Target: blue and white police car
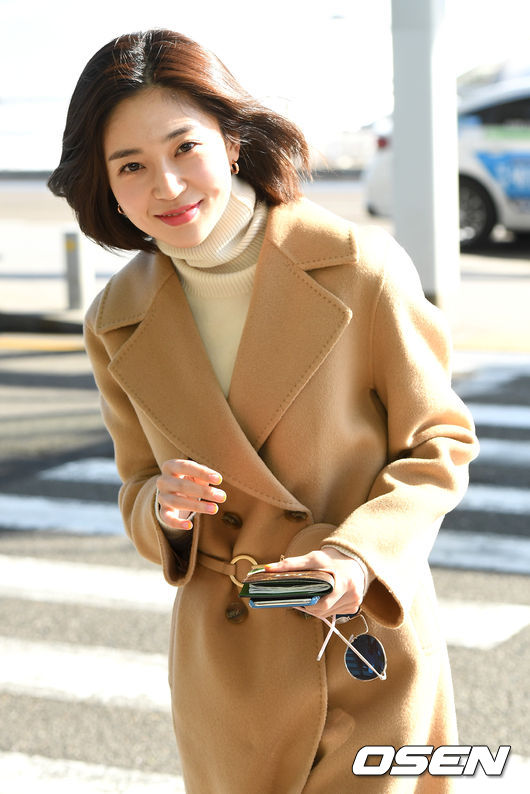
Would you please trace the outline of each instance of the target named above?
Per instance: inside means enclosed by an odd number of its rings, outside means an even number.
[[[460,233],[461,245],[468,248],[482,244],[488,239],[494,227],[498,224],[515,233],[530,233],[530,78],[521,78],[507,82],[494,83],[475,92],[459,102],[458,128],[459,132],[459,169]],[[378,137],[378,150],[365,175],[365,204],[370,214],[392,216],[392,160],[391,133]]]

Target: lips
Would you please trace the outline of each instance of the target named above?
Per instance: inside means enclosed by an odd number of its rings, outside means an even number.
[[[158,218],[167,225],[176,226],[184,224],[192,220],[198,213],[201,202],[200,201],[196,203],[183,206],[156,216]]]

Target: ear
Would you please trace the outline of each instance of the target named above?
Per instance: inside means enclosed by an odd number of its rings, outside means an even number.
[[[227,141],[226,144],[226,148],[228,159],[230,163],[233,161],[238,159],[240,150],[240,144],[239,139],[237,142]]]

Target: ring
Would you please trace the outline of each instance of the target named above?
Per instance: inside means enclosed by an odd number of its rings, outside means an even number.
[[[232,558],[229,564],[235,566],[237,562],[244,559],[250,562],[253,568],[258,564],[256,560],[250,556],[245,554],[241,554]],[[229,574],[231,580],[237,587],[242,588],[244,583],[238,580],[235,575]]]

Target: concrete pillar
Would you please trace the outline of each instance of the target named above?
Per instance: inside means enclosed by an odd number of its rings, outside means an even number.
[[[457,136],[456,75],[444,0],[392,0],[392,17],[395,102],[393,140],[394,162],[394,212],[396,237],[412,257],[419,272],[425,294],[433,302],[442,307],[449,304],[459,282],[458,157]]]
[[[80,252],[79,234],[75,232],[66,232],[64,238],[68,303],[68,309],[87,309],[88,305],[95,293],[95,276],[94,269],[89,267],[86,262],[83,264]]]

